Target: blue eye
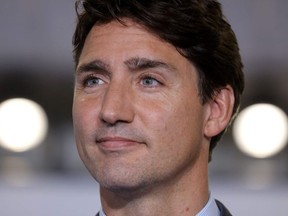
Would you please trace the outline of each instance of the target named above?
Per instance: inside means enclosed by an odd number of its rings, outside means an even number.
[[[159,85],[160,83],[159,81],[154,78],[150,76],[148,76],[146,77],[141,80],[141,84],[144,86],[149,87],[155,87]]]
[[[91,87],[104,84],[104,81],[102,79],[95,77],[90,77],[88,78],[84,81],[84,85],[88,87]]]

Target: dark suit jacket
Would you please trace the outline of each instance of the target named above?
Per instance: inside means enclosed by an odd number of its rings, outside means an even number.
[[[218,207],[220,211],[220,216],[232,216],[232,215],[228,210],[222,203],[217,200],[215,200]]]
[[[222,203],[217,200],[215,200],[218,207],[220,211],[220,216],[232,216],[230,212],[228,210]],[[99,216],[99,213],[97,213],[96,216]]]

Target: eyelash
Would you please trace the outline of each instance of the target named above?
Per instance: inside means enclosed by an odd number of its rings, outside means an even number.
[[[153,75],[151,74],[145,74],[141,76],[140,79],[140,84],[143,80],[147,79],[146,80],[148,79],[153,80],[157,82],[157,85],[163,85],[163,83],[159,81],[160,80]],[[149,88],[149,87],[151,88],[151,86],[148,86],[150,85],[148,84],[145,85],[145,84],[142,83],[142,85],[144,85],[144,86]],[[154,86],[152,86],[152,87],[156,87]]]
[[[94,75],[90,75],[86,76],[83,80],[83,86],[86,87],[92,87],[92,86],[88,84],[89,81],[94,80],[98,80],[99,83],[100,79],[103,83],[104,82],[103,79],[100,78]],[[101,85],[98,83],[94,83],[93,87],[94,85]]]
[[[150,88],[157,87],[154,85],[163,85],[163,84],[155,75],[151,74],[144,74],[140,76],[139,81],[140,79],[139,83],[145,87]],[[91,75],[87,75],[83,80],[82,83],[83,86],[88,88],[90,87],[94,87],[96,85],[101,85],[101,83],[95,83],[89,84],[89,81],[97,80],[98,82],[100,81],[104,82],[104,80],[99,77],[94,75],[95,74],[89,74]],[[158,83],[157,84],[150,86],[152,85],[141,83],[145,80],[147,80],[149,79],[154,81]]]

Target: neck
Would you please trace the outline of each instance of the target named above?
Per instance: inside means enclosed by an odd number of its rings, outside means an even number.
[[[105,212],[108,216],[136,215],[141,216],[176,215],[187,216],[196,215],[205,205],[209,199],[208,180],[208,163],[202,160],[207,160],[208,156],[204,155],[202,157],[198,158],[194,165],[183,173],[172,180],[164,183],[163,182],[140,191],[132,191],[123,193],[123,191],[116,192],[100,187],[100,192],[102,205]]]

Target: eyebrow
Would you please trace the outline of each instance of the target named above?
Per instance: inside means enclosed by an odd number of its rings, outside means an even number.
[[[151,60],[153,59],[134,57],[136,58],[133,58],[129,59],[124,62],[127,67],[131,70],[133,71],[149,69],[154,68],[161,68],[166,69],[170,71],[172,71],[176,69],[172,66],[161,61],[157,60]]]
[[[100,60],[96,60],[80,65],[81,66],[77,67],[76,72],[79,73],[87,72],[96,71],[108,72],[109,70],[109,65]]]
[[[161,68],[165,69],[169,71],[175,71],[175,68],[171,65],[170,65],[159,60],[150,59],[146,58],[134,57],[125,61],[124,63],[128,68],[129,70],[134,71],[138,71],[155,68]],[[96,71],[103,72],[107,72],[111,71],[109,65],[104,62],[100,60],[94,60],[92,61],[81,65],[76,69],[76,73],[91,72]]]

